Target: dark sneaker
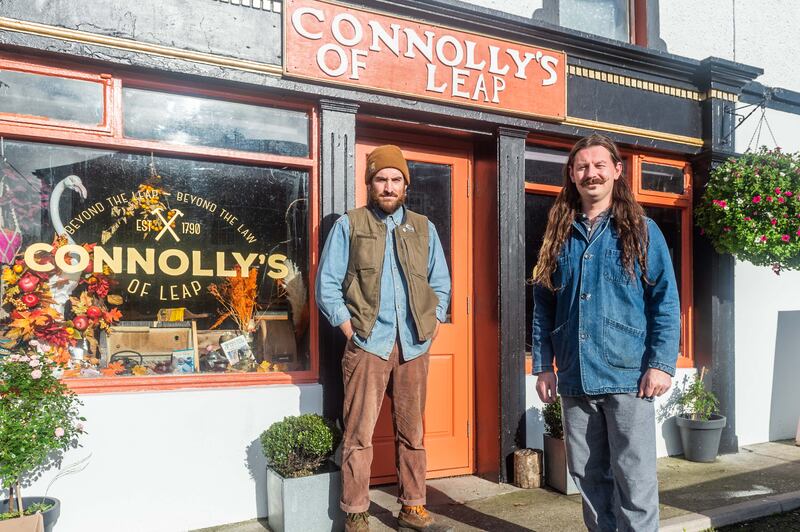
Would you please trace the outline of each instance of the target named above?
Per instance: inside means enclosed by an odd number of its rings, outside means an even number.
[[[362,512],[360,513],[347,513],[345,521],[345,532],[369,532],[370,529],[369,524],[369,512]]]
[[[451,532],[454,530],[452,526],[448,525],[437,524],[431,514],[422,505],[416,506],[403,506],[398,516],[398,530],[402,532],[409,532],[413,531],[426,532]]]

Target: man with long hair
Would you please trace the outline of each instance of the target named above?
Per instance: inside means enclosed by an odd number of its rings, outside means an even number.
[[[404,206],[410,176],[406,160],[398,146],[386,145],[375,148],[368,156],[365,179],[369,195],[369,205],[349,211],[336,222],[326,242],[320,261],[316,291],[318,307],[332,325],[340,328],[347,338],[342,364],[344,388],[341,509],[347,513],[345,532],[368,532],[369,480],[373,454],[372,438],[385,390],[391,394],[397,456],[398,500],[403,504],[398,517],[399,529],[432,532],[446,532],[453,528],[436,523],[424,507],[426,500],[426,453],[423,443],[423,422],[429,361],[428,350],[446,316],[451,286],[446,259],[435,227],[425,216],[413,212]]]
[[[671,257],[663,235],[653,221],[645,216],[624,178],[622,161],[615,143],[605,136],[596,134],[580,139],[571,150],[565,167],[563,186],[553,205],[534,273],[533,370],[538,377],[536,388],[542,402],[553,403],[557,393],[562,396],[562,410],[569,471],[582,496],[584,521],[589,531],[657,531],[659,518],[654,406],[652,401],[670,388],[678,354],[680,330],[680,306]]]

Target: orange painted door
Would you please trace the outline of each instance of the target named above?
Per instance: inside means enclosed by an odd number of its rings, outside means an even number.
[[[426,410],[424,419],[429,478],[466,474],[474,472],[472,329],[469,300],[472,296],[471,248],[472,230],[471,200],[469,194],[471,167],[471,151],[469,147],[447,139],[426,139],[426,143],[417,143],[419,139],[404,137],[408,142],[399,141],[397,137],[385,138],[372,136],[358,139],[356,150],[356,203],[360,206],[366,204],[367,193],[363,178],[367,154],[378,145],[390,143],[399,145],[408,161],[411,178],[406,204],[411,210],[426,215],[436,226],[447,259],[452,281],[452,291],[447,323],[442,324],[438,335],[431,347]],[[373,485],[396,480],[394,438],[391,414],[391,400],[385,396],[373,439],[374,457],[371,476]]]

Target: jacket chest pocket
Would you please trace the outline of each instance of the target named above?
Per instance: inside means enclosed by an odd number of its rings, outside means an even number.
[[[354,247],[351,256],[353,267],[357,270],[376,269],[380,259],[379,254],[378,238],[376,235],[355,233],[353,241]]]
[[[413,235],[405,235],[399,236],[396,229],[395,234],[398,250],[401,254],[406,256],[412,274],[423,278],[427,281],[428,255],[428,250],[423,241],[419,236]],[[402,251],[398,248],[402,247]]]
[[[571,262],[568,255],[563,255],[558,257],[556,270],[553,273],[552,281],[553,287],[557,290],[563,289],[568,283],[571,277]]]
[[[606,252],[603,268],[605,279],[614,283],[622,285],[629,285],[633,284],[633,279],[625,268],[622,261],[622,254],[621,250],[611,249]],[[638,279],[640,272],[638,265],[635,268],[635,273]]]

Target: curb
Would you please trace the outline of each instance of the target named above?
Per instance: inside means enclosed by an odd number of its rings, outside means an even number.
[[[721,527],[780,513],[791,511],[800,507],[800,491],[794,491],[712,509],[702,513],[691,513],[665,520],[660,522],[659,532],[700,532],[713,527]]]

